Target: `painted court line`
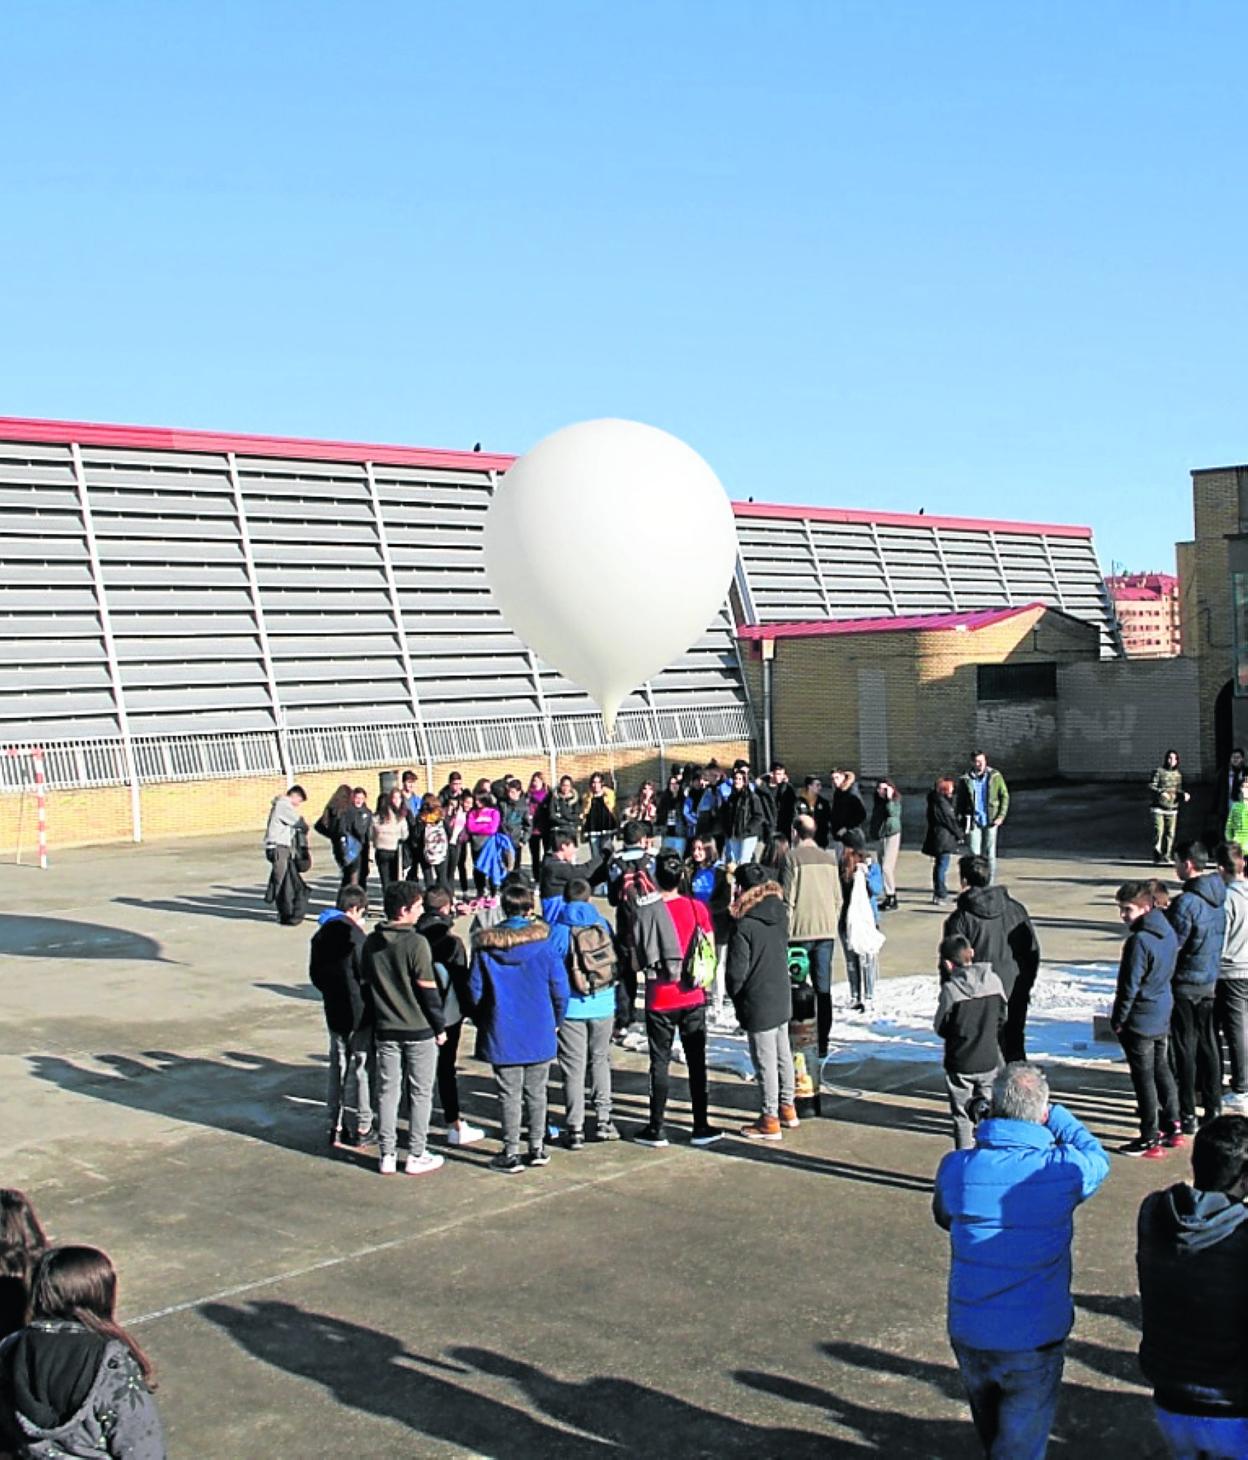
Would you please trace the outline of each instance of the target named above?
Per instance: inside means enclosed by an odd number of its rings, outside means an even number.
[[[330,1258],[177,1303],[124,1321],[128,1329],[191,1310],[210,1302],[221,1301],[353,1262],[451,1231],[470,1222],[480,1223],[482,1215],[479,1209],[436,1226]],[[536,1193],[498,1210],[496,1215],[503,1216],[558,1197],[607,1184],[637,1174],[637,1167],[630,1166],[598,1177]],[[647,1167],[659,1166],[688,1155],[678,1148],[666,1156],[659,1156],[646,1162]]]

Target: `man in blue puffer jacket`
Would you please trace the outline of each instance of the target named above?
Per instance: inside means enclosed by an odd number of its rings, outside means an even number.
[[[590,900],[591,883],[580,877],[567,884],[567,900],[561,904],[551,923],[550,944],[568,969],[571,989],[567,1010],[558,1032],[558,1060],[563,1080],[566,1118],[565,1142],[571,1151],[584,1148],[585,1088],[587,1066],[590,1072],[591,1096],[596,1118],[593,1140],[612,1141],[621,1138],[612,1120],[612,1100],[610,1050],[616,1012],[616,986],[614,981],[577,993],[577,931],[594,927],[597,935],[594,941],[608,959],[614,952],[617,971],[620,962],[611,927]]]
[[[557,1030],[568,1006],[569,986],[563,962],[550,944],[548,925],[533,917],[534,894],[526,884],[514,883],[504,887],[501,894],[502,923],[479,931],[474,937],[469,989],[478,1030],[477,1054],[493,1066],[500,1097],[504,1148],[491,1163],[491,1168],[505,1175],[522,1171],[520,1156],[521,1106],[527,1116],[530,1166],[548,1164],[545,1146],[549,1066],[556,1055]]]
[[[978,1433],[987,1455],[1002,1460],[1043,1460],[1057,1403],[1064,1360],[1064,1345],[1075,1318],[1070,1288],[1074,1209],[1095,1193],[1109,1173],[1109,1160],[1097,1139],[1061,1105],[1050,1105],[1047,1079],[1038,1065],[1020,1061],[1006,1066],[993,1085],[992,1117],[980,1124],[974,1149],[953,1151],[942,1160],[936,1179],[933,1212],[938,1225],[950,1232],[952,1254],[948,1306],[949,1331]]]
[[[1200,842],[1183,842],[1175,848],[1175,865],[1184,888],[1166,910],[1180,947],[1173,984],[1174,1006],[1172,1015],[1170,1049],[1179,1095],[1183,1135],[1193,1134],[1197,1128],[1196,1109],[1198,1084],[1206,1123],[1221,1113],[1222,1089],[1222,1065],[1214,1018],[1216,988],[1226,928],[1226,885]]]

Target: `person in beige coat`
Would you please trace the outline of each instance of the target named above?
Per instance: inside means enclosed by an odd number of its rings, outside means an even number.
[[[816,996],[819,1055],[826,1056],[832,1023],[832,965],[842,902],[842,892],[837,853],[819,847],[816,841],[816,821],[808,814],[801,814],[796,821],[797,840],[786,857],[783,872],[783,889],[790,920],[789,941],[807,946]]]

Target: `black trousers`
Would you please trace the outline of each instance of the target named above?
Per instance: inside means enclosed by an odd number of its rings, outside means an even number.
[[[380,879],[383,896],[386,888],[392,883],[401,880],[401,866],[403,858],[403,849],[400,847],[393,851],[375,849],[376,868]]]
[[[456,1074],[457,1055],[463,1026],[462,1020],[445,1027],[446,1040],[438,1049],[436,1076],[439,1101],[445,1124],[449,1127],[459,1120],[461,1115]]]
[[[676,1033],[680,1032],[686,1063],[695,1131],[708,1125],[709,1100],[706,1063],[706,1019],[705,1004],[688,1009],[666,1012],[647,1011],[646,1018],[650,1063],[650,1124],[653,1129],[662,1131],[669,1092],[671,1051]]]
[[[1137,1103],[1141,1136],[1145,1139],[1168,1133],[1180,1117],[1178,1093],[1169,1063],[1166,1036],[1153,1037],[1134,1034],[1124,1029],[1119,1037],[1127,1059]]]
[[[1001,1038],[1002,1052],[1006,1063],[1025,1060],[1025,1029],[1034,979],[1020,976],[1016,981],[1008,1000],[1007,1019]]]
[[[1215,999],[1212,993],[1206,998],[1192,999],[1176,995],[1172,1017],[1170,1046],[1171,1062],[1177,1084],[1181,1111],[1184,1118],[1195,1118],[1198,1090],[1205,1117],[1211,1117],[1220,1111],[1222,1096],[1222,1071],[1214,1021]]]

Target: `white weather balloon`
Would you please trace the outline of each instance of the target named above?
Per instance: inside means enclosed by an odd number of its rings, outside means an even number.
[[[733,512],[722,486],[708,464],[689,446],[663,430],[628,420],[602,419],[571,425],[548,436],[515,462],[499,483],[487,515],[483,547],[490,587],[507,622],[533,652],[587,691],[599,706],[609,735],[622,700],[699,640],[726,599],[737,551]]]

